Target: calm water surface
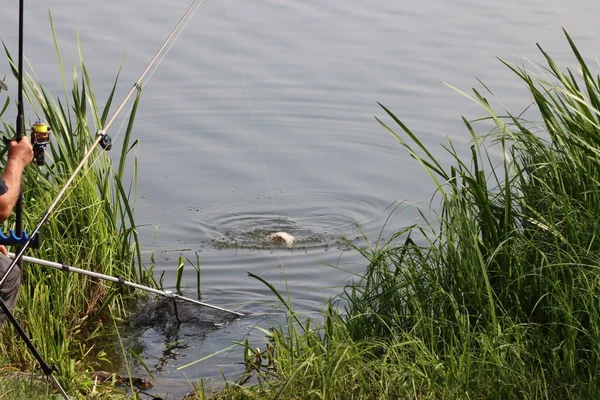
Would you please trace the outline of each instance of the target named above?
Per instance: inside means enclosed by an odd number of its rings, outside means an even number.
[[[562,66],[574,66],[560,27],[568,29],[585,56],[594,57],[598,42],[594,35],[600,13],[600,3],[593,1],[527,1],[479,2],[471,0],[383,1],[330,0],[284,1],[205,0],[146,85],[133,136],[140,140],[138,197],[136,212],[146,257],[156,251],[156,273],[165,272],[165,286],[174,286],[177,257],[181,254],[194,260],[197,251],[202,265],[203,300],[251,314],[201,338],[188,328],[175,337],[166,337],[157,330],[145,329],[135,338],[145,348],[142,355],[148,366],[157,370],[156,392],[182,396],[199,377],[219,380],[222,372],[229,377],[235,376],[242,353],[237,349],[178,372],[176,368],[226,347],[248,335],[256,346],[262,346],[262,333],[254,329],[284,322],[277,303],[266,287],[246,275],[249,270],[288,292],[296,309],[310,315],[318,311],[324,298],[337,294],[352,272],[361,272],[365,262],[354,252],[344,252],[339,237],[357,238],[359,226],[372,241],[378,236],[394,201],[429,202],[433,187],[424,172],[372,117],[384,115],[377,102],[387,105],[443,160],[449,161],[439,144],[450,138],[462,153],[468,151],[469,136],[459,117],[476,118],[484,113],[441,81],[467,91],[481,78],[511,111],[522,110],[529,102],[519,83],[495,57],[521,62],[521,57],[541,61],[534,43],[540,42]],[[125,57],[118,99],[122,99],[191,2],[176,0],[131,0],[126,2],[28,1],[27,7],[26,52],[41,82],[56,94],[62,93],[47,16],[51,10],[67,66],[77,57],[76,35],[78,31],[97,95],[105,99],[124,53]],[[16,1],[2,6],[0,33],[2,40],[16,53]],[[286,229],[297,235],[302,243],[296,250],[270,249],[263,240],[267,232]],[[384,233],[418,221],[417,213],[409,208],[396,216]],[[183,276],[188,287],[196,288],[195,272],[190,267]],[[186,348],[168,353],[166,343],[179,340]],[[121,140],[116,130],[112,134],[117,148]],[[255,243],[260,249],[244,248]],[[9,71],[5,64],[0,76]]]

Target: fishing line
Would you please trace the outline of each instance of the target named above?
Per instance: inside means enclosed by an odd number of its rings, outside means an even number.
[[[244,86],[252,120],[254,132],[256,136],[259,149],[263,163],[266,179],[274,213],[277,219],[277,225],[280,226],[280,220],[281,218],[278,211],[272,189],[270,177],[268,170],[268,165],[265,157],[259,132],[258,132],[256,119],[250,94],[243,67],[241,67],[240,72]],[[241,58],[230,14],[229,0],[226,0],[226,10],[233,43],[235,48],[237,60],[240,65],[242,65]],[[290,293],[288,286],[285,270],[283,267],[283,261],[280,254],[276,254],[284,277],[284,280],[288,297],[289,304],[291,304]],[[255,327],[268,317],[269,313],[256,322]],[[250,329],[245,336],[246,339],[251,333],[252,329]],[[233,353],[233,349],[229,350],[229,354]],[[185,368],[183,366],[177,369]]]
[[[262,141],[258,132],[256,120],[250,95],[245,75],[243,68],[241,68],[240,72],[244,85],[247,99],[253,123],[254,132],[256,136],[259,149],[263,163],[270,197],[272,202],[273,211],[277,219],[277,225],[280,226],[280,216],[277,209],[273,192],[267,164],[262,145]],[[239,64],[242,65],[240,56],[236,38],[233,28],[229,8],[229,0],[226,0],[226,10],[230,29]]]

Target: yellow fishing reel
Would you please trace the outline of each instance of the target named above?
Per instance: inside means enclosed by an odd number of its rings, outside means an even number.
[[[34,162],[39,166],[43,166],[45,163],[45,149],[50,140],[50,135],[51,131],[47,123],[42,120],[38,120],[32,125],[31,136],[31,142],[33,147],[34,153]]]

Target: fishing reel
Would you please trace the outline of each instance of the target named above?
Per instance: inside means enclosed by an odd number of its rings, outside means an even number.
[[[42,120],[38,120],[32,125],[31,134],[31,142],[33,147],[34,155],[34,162],[39,166],[43,166],[45,163],[45,150],[50,140],[50,135],[51,131],[47,123]]]

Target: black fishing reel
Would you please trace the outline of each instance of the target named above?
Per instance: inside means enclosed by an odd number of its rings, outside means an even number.
[[[31,136],[31,142],[33,147],[34,155],[34,162],[39,166],[43,166],[45,163],[45,150],[50,140],[50,135],[51,131],[47,123],[42,120],[38,120],[32,125]]]

